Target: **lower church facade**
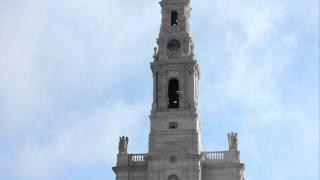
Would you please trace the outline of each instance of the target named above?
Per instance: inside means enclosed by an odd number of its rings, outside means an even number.
[[[238,150],[231,147],[228,151],[202,152],[199,154],[190,154],[180,147],[174,145],[168,149],[163,149],[162,155],[138,154],[127,154],[126,152],[117,155],[117,164],[113,169],[116,174],[116,180],[244,180],[244,164],[240,163]]]
[[[191,9],[190,4],[190,0],[162,0],[160,3],[162,16],[160,32],[157,41],[158,46],[154,48],[153,62],[151,63],[151,67],[153,78],[153,99],[150,120],[149,149],[147,153],[139,154],[132,154],[128,153],[128,148],[129,138],[124,136],[119,138],[119,150],[116,165],[113,169],[116,175],[116,180],[244,180],[244,165],[240,160],[240,154],[238,147],[237,133],[232,132],[227,134],[229,147],[227,151],[203,151],[201,143],[200,122],[198,111],[198,84],[200,77],[200,68],[194,53],[194,43],[191,37],[189,25],[189,21]]]

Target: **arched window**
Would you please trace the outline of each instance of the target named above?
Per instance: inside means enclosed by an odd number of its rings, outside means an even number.
[[[171,14],[171,26],[177,26],[178,24],[178,12],[176,11],[172,11]]]
[[[176,175],[170,175],[168,178],[168,180],[179,180],[178,176]]]
[[[168,108],[179,108],[179,81],[176,79],[172,79],[169,81],[168,90],[168,100],[169,98],[168,104]]]

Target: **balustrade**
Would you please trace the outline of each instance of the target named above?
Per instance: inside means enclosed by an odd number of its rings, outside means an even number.
[[[146,159],[148,155],[149,154],[129,154],[129,163],[132,165],[142,165],[146,164]]]
[[[142,162],[146,160],[146,158],[147,154],[131,154],[131,161],[136,162]]]
[[[219,160],[223,160],[224,158],[224,152],[208,152],[207,151],[206,156],[208,159]]]
[[[226,151],[218,151],[216,152],[204,152],[202,153],[204,161],[206,162],[204,163],[218,163],[225,162],[227,160],[226,157],[226,153],[229,153]]]

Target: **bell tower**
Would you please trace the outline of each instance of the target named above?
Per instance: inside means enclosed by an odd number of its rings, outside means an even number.
[[[162,0],[160,3],[162,10],[162,22],[158,39],[157,40],[158,48],[155,48],[154,60],[151,64],[153,76],[153,97],[152,109],[150,117],[151,124],[149,140],[149,158],[150,165],[148,168],[148,180],[165,179],[170,176],[185,179],[200,180],[201,173],[200,162],[201,147],[200,136],[200,127],[197,107],[198,103],[198,83],[200,72],[193,50],[194,45],[189,28],[189,20],[191,8],[189,0]]]
[[[125,137],[120,137],[119,146],[119,152],[117,156],[117,164],[113,169],[116,175],[116,180],[209,180],[213,179],[218,180],[243,180],[244,165],[239,160],[239,152],[237,148],[237,133],[228,133],[229,151],[206,152],[202,150],[200,135],[200,122],[198,112],[198,82],[200,78],[200,69],[194,53],[194,43],[191,37],[189,26],[189,21],[191,9],[190,4],[190,0],[160,0],[162,18],[160,32],[157,41],[158,46],[154,48],[153,60],[150,64],[153,78],[153,97],[152,108],[150,116],[150,123],[149,146],[148,153],[142,154],[128,154],[127,151],[129,138]]]
[[[154,94],[152,112],[177,111],[184,111],[188,110],[190,112],[196,113],[197,109],[196,108],[198,101],[198,97],[197,92],[199,76],[199,67],[196,61],[193,50],[194,45],[191,36],[189,29],[189,20],[191,8],[189,0],[163,0],[160,2],[162,9],[162,22],[158,39],[157,40],[158,48],[155,48],[154,60],[151,64],[154,80]]]

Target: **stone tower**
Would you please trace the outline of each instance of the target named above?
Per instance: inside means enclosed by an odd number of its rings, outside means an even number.
[[[190,8],[190,0],[162,0],[160,3],[162,10],[162,21],[159,36],[157,40],[158,48],[154,49],[153,61],[151,65],[153,76],[153,100],[150,118],[149,152],[145,154],[128,154],[127,150],[129,138],[125,137],[120,137],[119,146],[119,152],[117,156],[117,164],[113,169],[116,175],[116,180],[227,180],[243,180],[244,165],[239,161],[239,152],[237,148],[237,134],[232,132],[228,134],[229,150],[216,152],[206,152],[202,151],[200,136],[200,123],[198,113],[198,83],[200,76],[200,70],[193,51],[194,44],[192,40],[189,27]]]

